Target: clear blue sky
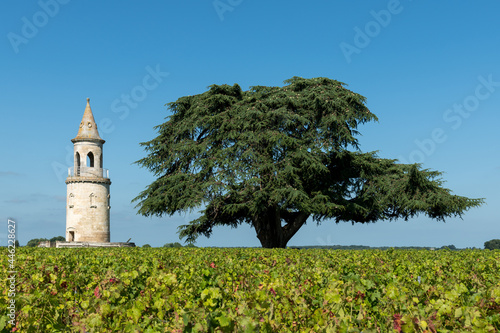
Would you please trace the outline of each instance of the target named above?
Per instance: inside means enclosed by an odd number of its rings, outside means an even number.
[[[362,151],[379,150],[380,156],[410,162],[422,162],[424,167],[444,172],[445,185],[458,195],[487,198],[484,206],[466,212],[463,219],[450,219],[444,224],[422,216],[409,221],[383,222],[367,225],[336,224],[329,220],[318,226],[311,221],[290,241],[289,245],[357,244],[375,246],[439,246],[453,244],[458,247],[482,247],[485,241],[500,237],[500,158],[498,145],[500,116],[500,41],[498,37],[500,2],[491,0],[478,2],[462,1],[316,1],[210,0],[141,2],[137,1],[82,1],[56,0],[26,1],[4,0],[0,6],[0,74],[1,110],[0,217],[5,223],[0,232],[0,245],[5,245],[8,216],[17,220],[20,244],[34,238],[65,235],[66,170],[72,163],[72,143],[89,96],[104,144],[104,167],[109,169],[111,178],[111,241],[124,241],[131,237],[139,246],[147,243],[156,246],[178,241],[177,226],[187,223],[186,217],[147,218],[137,215],[131,200],[153,180],[152,175],[132,163],[146,155],[138,143],[155,138],[154,127],[170,114],[164,105],[182,96],[201,93],[211,84],[238,83],[245,89],[253,85],[279,85],[292,76],[332,78],[347,83],[350,89],[366,96],[368,108],[379,117],[379,122],[360,127]],[[211,239],[199,238],[198,246],[260,246],[253,229],[244,225],[238,229],[216,228]]]

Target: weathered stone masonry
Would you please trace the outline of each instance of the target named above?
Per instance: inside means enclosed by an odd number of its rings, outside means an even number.
[[[67,189],[66,222],[66,242],[110,242],[110,182],[108,170],[103,168],[103,145],[105,141],[100,138],[88,99],[87,104],[77,135],[72,141],[74,145],[74,167],[70,168],[66,179]]]

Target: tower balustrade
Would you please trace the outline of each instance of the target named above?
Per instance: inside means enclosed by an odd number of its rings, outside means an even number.
[[[68,168],[68,177],[91,177],[110,178],[109,175],[109,170],[105,168],[101,168],[91,167],[79,166],[81,167],[72,167]]]

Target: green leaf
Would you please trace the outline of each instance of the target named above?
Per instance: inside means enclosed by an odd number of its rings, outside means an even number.
[[[229,327],[231,324],[231,319],[225,316],[219,316],[215,318],[218,320],[218,321],[221,327]]]
[[[87,300],[85,300],[81,302],[81,306],[83,309],[87,309],[89,306],[89,301]]]
[[[0,319],[0,330],[3,330],[5,328],[8,318],[7,316],[2,316]]]

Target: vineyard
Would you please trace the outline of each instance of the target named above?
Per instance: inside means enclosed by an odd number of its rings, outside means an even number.
[[[17,248],[15,265],[16,275],[16,327],[10,325],[5,306],[0,314],[0,330],[6,332],[366,332],[498,332],[500,328],[500,251],[468,250],[461,251],[389,250],[340,251],[334,250],[171,248],[82,249]],[[3,285],[7,286],[9,266],[6,249],[1,260]],[[2,298],[8,301],[8,288],[4,287]]]

